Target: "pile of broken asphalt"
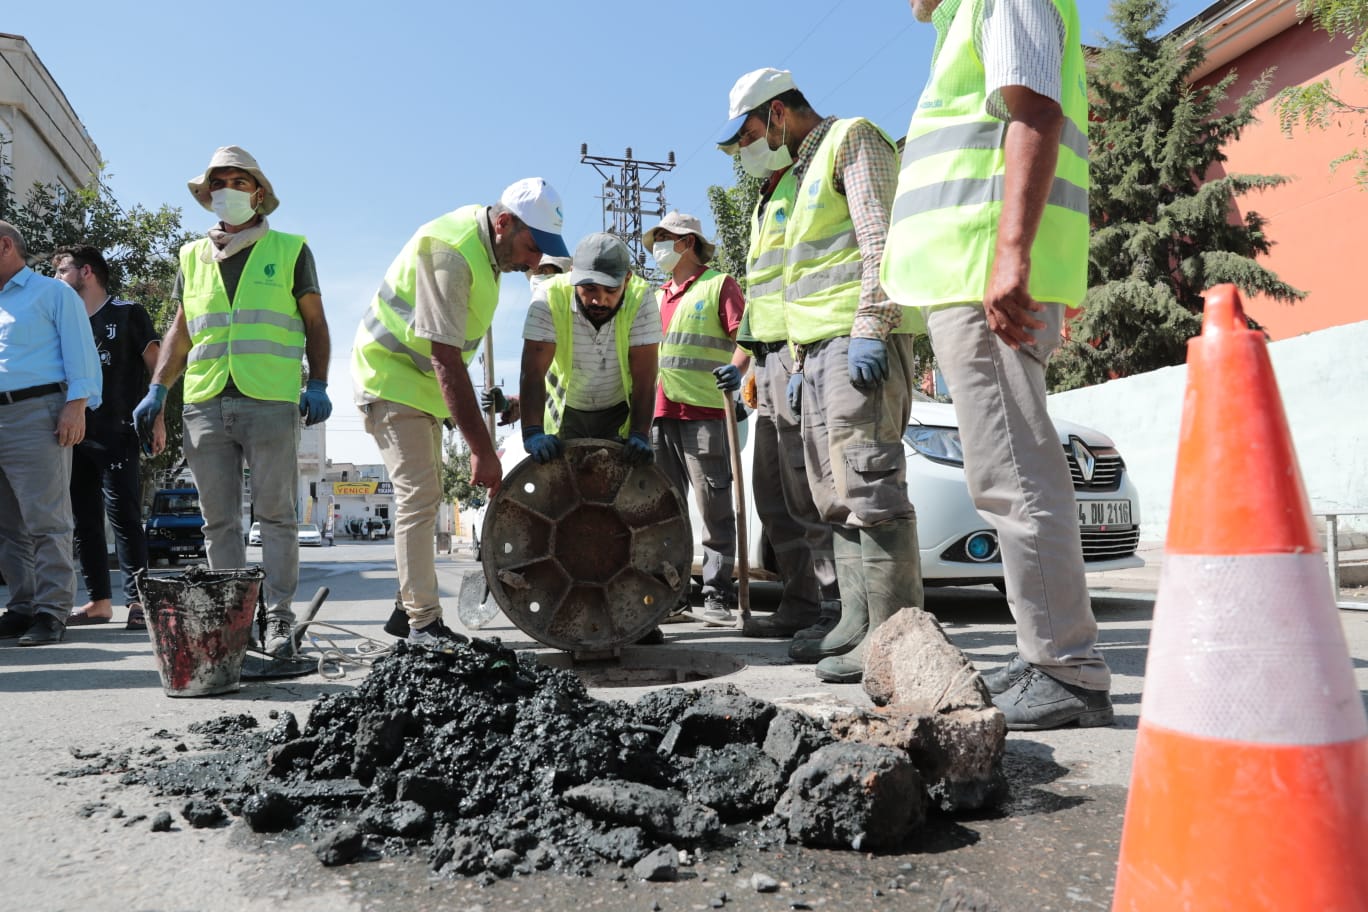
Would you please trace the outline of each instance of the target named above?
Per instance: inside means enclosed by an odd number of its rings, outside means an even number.
[[[584,875],[603,865],[630,866],[644,879],[672,879],[680,849],[760,849],[791,843],[869,851],[895,850],[913,844],[930,817],[979,812],[1005,799],[1001,740],[988,749],[978,782],[951,781],[949,747],[935,742],[934,725],[913,725],[921,734],[896,746],[886,736],[889,727],[868,719],[836,726],[746,695],[731,685],[654,691],[633,704],[592,699],[578,678],[507,649],[496,640],[478,640],[442,651],[399,645],[356,689],[319,699],[303,729],[289,712],[264,729],[253,716],[227,716],[197,727],[210,751],[151,757],[121,778],[177,800],[191,826],[221,825],[231,814],[259,833],[289,831],[310,842],[323,865],[416,854],[441,875],[496,878],[548,869]]]

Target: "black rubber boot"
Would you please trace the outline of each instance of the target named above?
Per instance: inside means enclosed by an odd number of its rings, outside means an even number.
[[[795,638],[789,649],[789,655],[796,662],[810,664],[848,652],[858,646],[867,632],[869,620],[865,589],[865,571],[861,546],[861,532],[856,528],[833,526],[833,548],[839,587],[842,595],[840,619],[834,628],[820,639]]]

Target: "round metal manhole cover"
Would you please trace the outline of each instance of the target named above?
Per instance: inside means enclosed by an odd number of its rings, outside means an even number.
[[[683,499],[655,465],[631,466],[623,460],[623,445],[604,439],[566,440],[564,456],[541,466],[527,458],[508,473],[485,513],[481,557],[491,596],[514,625],[541,643],[575,653],[605,652],[636,642],[664,619],[688,586],[692,553],[690,531]]]

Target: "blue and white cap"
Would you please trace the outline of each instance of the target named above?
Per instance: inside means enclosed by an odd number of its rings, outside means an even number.
[[[561,235],[563,227],[563,212],[561,199],[557,191],[543,178],[533,177],[517,181],[504,190],[499,202],[527,225],[541,253],[559,257],[569,257],[570,253]]]
[[[747,116],[753,111],[778,96],[796,88],[790,71],[771,68],[762,68],[748,73],[738,79],[731,90],[729,97],[728,121],[718,136],[716,144],[724,148],[735,145]]]

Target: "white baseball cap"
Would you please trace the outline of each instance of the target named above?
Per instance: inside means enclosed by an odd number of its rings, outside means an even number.
[[[761,68],[741,76],[732,87],[729,97],[728,121],[715,143],[720,146],[730,146],[736,143],[747,116],[762,105],[780,95],[796,88],[790,71],[771,68]]]
[[[559,257],[569,257],[570,253],[561,235],[563,224],[563,214],[561,198],[555,189],[541,177],[521,179],[504,189],[499,202],[527,225],[541,253]]]

